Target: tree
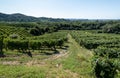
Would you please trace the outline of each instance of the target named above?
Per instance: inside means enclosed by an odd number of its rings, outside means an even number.
[[[116,33],[116,34],[120,33],[120,24],[119,23],[117,24],[113,24],[111,25],[107,24],[107,25],[103,27],[103,32],[108,33]]]
[[[39,34],[39,30],[35,28],[33,28],[30,30],[30,34],[35,35],[33,36],[38,36]]]

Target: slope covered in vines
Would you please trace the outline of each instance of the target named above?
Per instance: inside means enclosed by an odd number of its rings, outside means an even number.
[[[111,34],[103,34],[93,33],[85,31],[72,31],[72,33],[71,34],[80,45],[88,49],[92,50],[94,55],[93,60],[92,62],[95,76],[98,78],[98,77],[103,78],[114,78],[118,77],[120,68],[119,65],[120,67],[120,59],[119,61],[120,55],[120,37],[119,35]]]

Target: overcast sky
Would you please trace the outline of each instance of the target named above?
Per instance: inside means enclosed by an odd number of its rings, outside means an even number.
[[[93,19],[120,19],[120,0],[0,0],[0,12],[9,14],[14,13],[20,13],[33,16],[40,17],[45,17],[62,18],[76,18]]]

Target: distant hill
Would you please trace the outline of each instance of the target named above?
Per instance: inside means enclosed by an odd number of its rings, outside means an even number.
[[[11,22],[35,22],[39,21],[46,22],[57,22],[66,21],[70,21],[67,19],[58,19],[50,18],[42,17],[36,18],[38,17],[29,16],[22,14],[18,13],[12,14],[8,14],[0,13],[0,21]]]

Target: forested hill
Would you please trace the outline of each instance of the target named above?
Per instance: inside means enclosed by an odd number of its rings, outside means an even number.
[[[42,17],[36,18],[38,17],[29,16],[22,14],[18,13],[12,14],[8,14],[0,13],[0,21],[11,22],[36,22],[40,21],[45,22],[57,22],[66,21],[70,21],[67,19],[58,19],[50,18]]]

